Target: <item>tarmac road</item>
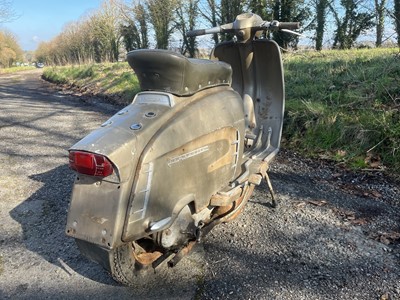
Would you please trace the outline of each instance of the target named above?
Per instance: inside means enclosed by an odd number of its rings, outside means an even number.
[[[67,149],[82,137],[102,123],[120,108],[93,100],[84,102],[80,98],[61,92],[40,79],[41,70],[0,76],[0,299],[235,299],[400,299],[400,214],[399,185],[377,172],[358,174],[321,162],[306,160],[293,153],[282,151],[270,173],[280,201],[279,207],[273,210],[269,205],[269,195],[265,183],[258,187],[243,214],[233,222],[216,227],[197,249],[165,274],[139,282],[136,287],[126,287],[116,284],[101,267],[80,256],[73,240],[65,236],[66,211],[74,175],[67,167]]]

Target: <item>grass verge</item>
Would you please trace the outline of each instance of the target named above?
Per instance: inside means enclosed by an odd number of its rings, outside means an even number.
[[[400,173],[400,60],[399,49],[364,49],[362,50],[312,52],[304,54],[289,54],[284,56],[284,61],[286,80],[286,111],[284,131],[284,141],[285,145],[308,155],[329,158],[351,167],[365,169],[378,169],[388,165],[395,173]]]
[[[68,85],[78,89],[82,92],[97,95],[104,96],[111,99],[116,102],[122,104],[131,102],[134,96],[140,89],[137,78],[132,70],[127,63],[108,63],[104,64],[98,64],[75,66],[53,67],[44,68],[43,78],[54,83]]]
[[[22,66],[20,67],[2,68],[0,68],[0,74],[5,74],[14,73],[16,72],[29,70],[36,69],[36,67],[32,66]]]

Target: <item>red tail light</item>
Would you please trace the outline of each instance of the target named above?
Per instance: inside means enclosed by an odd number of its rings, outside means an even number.
[[[93,153],[78,151],[70,151],[69,156],[69,164],[70,168],[78,172],[79,173],[94,176],[105,177],[111,175],[113,172],[113,168],[111,163],[105,156]]]

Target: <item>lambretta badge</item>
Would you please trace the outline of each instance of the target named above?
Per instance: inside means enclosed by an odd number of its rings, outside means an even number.
[[[209,146],[206,146],[199,148],[189,152],[172,158],[168,160],[168,166],[170,166],[176,163],[183,161],[187,159],[195,156],[205,152],[209,151]]]

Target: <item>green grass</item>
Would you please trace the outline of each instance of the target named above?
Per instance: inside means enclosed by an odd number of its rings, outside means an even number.
[[[43,75],[45,79],[55,83],[71,85],[89,93],[106,96],[115,99],[115,101],[122,104],[131,102],[134,96],[140,90],[137,78],[132,70],[127,63],[106,63],[104,64],[98,64],[75,66],[53,67],[45,69]]]
[[[32,66],[22,66],[20,67],[16,67],[4,68],[0,68],[0,74],[6,74],[13,73],[21,71],[36,69],[36,67]]]
[[[300,151],[308,155],[326,157],[356,168],[367,168],[381,166],[386,166],[396,173],[400,173],[400,57],[398,49],[365,49],[361,50],[337,51],[328,51],[290,54],[284,55],[284,61],[286,85],[286,112],[284,132],[284,140],[286,146]]]

